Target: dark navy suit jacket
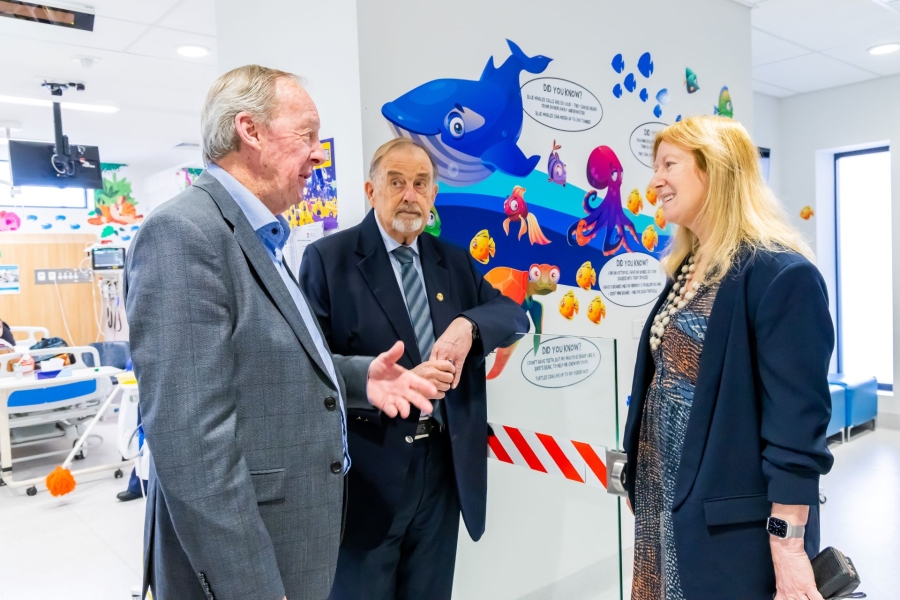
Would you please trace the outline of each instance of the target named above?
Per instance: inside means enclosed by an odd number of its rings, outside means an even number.
[[[455,474],[462,513],[471,538],[477,541],[485,530],[487,479],[487,426],[485,355],[528,329],[528,319],[521,307],[505,297],[484,280],[465,250],[449,245],[426,233],[418,237],[421,263],[436,340],[458,316],[464,316],[477,324],[480,334],[465,363],[458,387],[448,392],[445,401]],[[429,357],[420,357],[414,331],[374,214],[371,210],[361,224],[315,242],[307,248],[301,263],[299,280],[333,354],[349,356],[377,356],[402,339],[406,350],[398,363],[411,369]],[[388,418],[373,408],[361,409],[349,407],[348,442],[352,465],[349,473],[347,515],[343,545],[360,548],[373,548],[385,538],[399,504],[413,448],[404,438],[414,436],[420,412],[413,408],[408,419]]]
[[[830,471],[833,460],[824,439],[831,408],[827,376],[834,343],[834,330],[828,308],[827,289],[819,272],[809,261],[794,253],[759,252],[753,255],[745,252],[722,281],[710,316],[676,487],[673,508],[674,535],[680,578],[685,597],[693,600],[735,598],[746,600],[770,600],[775,590],[775,577],[765,524],[773,503],[811,506],[805,545],[811,558],[819,551],[819,476]],[[624,443],[628,455],[627,488],[634,507],[642,500],[635,496],[635,470],[644,401],[656,370],[649,347],[649,325],[672,285],[670,281],[645,326],[638,353]]]

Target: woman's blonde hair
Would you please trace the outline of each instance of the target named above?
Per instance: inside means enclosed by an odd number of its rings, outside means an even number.
[[[814,257],[811,249],[798,230],[790,224],[781,202],[767,186],[760,175],[758,151],[745,128],[740,124],[724,117],[699,116],[688,118],[665,128],[657,134],[654,144],[654,160],[662,141],[693,153],[698,168],[708,178],[708,191],[696,220],[708,234],[708,239],[701,249],[695,232],[685,227],[677,227],[666,249],[662,264],[670,278],[690,254],[699,253],[708,261],[707,278],[712,281],[721,280],[733,264],[739,252],[745,248],[751,252],[762,250],[777,252],[794,251],[812,261]]]

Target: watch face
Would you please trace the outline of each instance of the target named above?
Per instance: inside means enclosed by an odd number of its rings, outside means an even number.
[[[781,519],[771,517],[768,519],[767,530],[772,535],[781,538],[786,538],[788,531],[788,526],[787,522]]]

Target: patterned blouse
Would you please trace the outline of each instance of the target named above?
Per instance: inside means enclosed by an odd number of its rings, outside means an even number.
[[[636,526],[635,555],[632,600],[683,600],[671,515],[676,482],[709,318],[718,290],[718,284],[700,286],[695,297],[680,311],[676,313],[666,328],[659,347],[652,352],[656,370],[645,400],[640,431],[635,484],[636,508]]]

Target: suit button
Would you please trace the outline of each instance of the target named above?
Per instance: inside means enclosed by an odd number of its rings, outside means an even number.
[[[335,474],[339,474],[343,471],[343,466],[341,462],[340,461],[336,461],[331,464],[331,472]]]
[[[334,397],[330,396],[329,396],[324,399],[324,404],[326,408],[330,411],[334,410],[336,406],[336,401]]]
[[[408,443],[412,443],[414,442],[414,438],[411,436],[407,436],[406,435],[405,440]]]

